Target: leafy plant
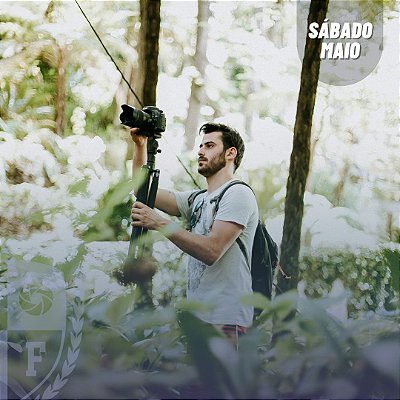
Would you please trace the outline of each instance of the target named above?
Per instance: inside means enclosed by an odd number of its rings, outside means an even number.
[[[346,252],[335,250],[324,250],[303,256],[300,266],[300,278],[305,284],[305,293],[311,297],[323,297],[328,295],[335,280],[340,279],[346,289],[350,290],[351,294],[348,309],[351,315],[363,311],[380,309],[386,306],[391,307],[390,302],[397,297],[390,286],[391,270],[394,270],[394,283],[396,279],[396,272],[399,249],[382,248],[382,250],[374,251],[367,249],[361,249],[355,252]]]

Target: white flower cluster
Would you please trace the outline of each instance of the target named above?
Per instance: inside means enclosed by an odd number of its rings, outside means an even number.
[[[82,214],[90,215],[96,211],[99,198],[107,191],[110,185],[118,180],[120,176],[120,171],[110,171],[104,167],[104,154],[107,146],[99,136],[92,137],[77,135],[62,138],[47,129],[39,129],[31,132],[22,139],[18,139],[8,133],[0,131],[0,194],[2,201],[0,216],[11,233],[29,233],[22,231],[22,225],[34,225],[39,228],[43,225],[48,229],[55,228],[60,219],[60,215],[64,215],[70,221]],[[39,219],[35,224],[35,217]],[[68,223],[64,228],[72,224]]]
[[[12,254],[11,258],[2,265],[7,270],[2,279],[8,281],[7,285],[0,285],[0,300],[20,290],[24,290],[32,286],[49,289],[54,292],[66,289],[67,285],[64,279],[62,263],[73,260],[77,254],[78,248],[84,242],[71,236],[61,238],[55,231],[47,234],[40,232],[35,233],[27,240],[8,240],[2,244],[4,253]],[[104,295],[109,301],[130,290],[122,286],[111,276],[111,271],[120,266],[127,253],[128,242],[93,242],[85,245],[87,253],[84,257],[76,262],[76,268],[69,283],[70,288],[67,292],[68,296],[77,297],[83,300]]]

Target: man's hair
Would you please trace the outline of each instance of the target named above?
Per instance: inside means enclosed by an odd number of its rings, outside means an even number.
[[[238,132],[234,129],[224,124],[216,123],[205,123],[200,127],[199,132],[201,134],[206,134],[214,132],[221,132],[222,136],[222,140],[225,151],[226,150],[234,146],[238,152],[234,161],[235,171],[239,166],[242,160],[245,150],[245,146],[243,140]]]

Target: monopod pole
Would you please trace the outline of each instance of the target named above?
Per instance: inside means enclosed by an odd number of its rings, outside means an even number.
[[[155,155],[160,152],[158,149],[158,142],[154,137],[148,140],[147,151],[147,164],[141,167],[144,175],[144,181],[140,186],[137,193],[137,200],[150,207],[150,208],[154,208],[158,187],[160,172],[160,170],[154,169],[155,163]],[[147,233],[147,229],[140,227],[132,227],[129,250],[128,255],[128,259],[135,258],[140,258],[141,254],[140,249],[141,244],[139,240],[143,235]]]

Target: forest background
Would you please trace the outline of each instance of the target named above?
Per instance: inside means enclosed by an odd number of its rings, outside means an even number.
[[[121,285],[112,274],[126,258],[130,236],[131,144],[128,130],[119,124],[120,104],[138,105],[122,77],[102,47],[75,2],[42,1],[38,2],[0,2],[0,179],[1,183],[0,232],[1,238],[0,299],[3,311],[7,309],[7,297],[35,284],[53,290],[65,289],[69,299],[79,298],[85,308],[81,356],[73,365],[79,372],[65,374],[62,387],[66,396],[119,397],[183,396],[188,383],[203,382],[216,397],[256,397],[329,395],[336,387],[350,396],[392,395],[398,391],[398,344],[392,337],[398,330],[399,252],[400,233],[399,214],[399,50],[398,4],[386,1],[383,10],[384,33],[381,59],[375,69],[362,81],[344,87],[318,82],[309,150],[310,162],[304,199],[298,271],[286,293],[270,302],[257,296],[248,300],[264,311],[248,340],[259,352],[239,353],[252,368],[264,371],[248,375],[242,387],[225,384],[238,373],[225,357],[231,350],[210,345],[207,334],[201,339],[210,352],[186,354],[194,323],[186,313],[187,323],[177,324],[176,309],[192,310],[195,305],[185,304],[185,256],[161,236],[150,235],[158,269],[147,289],[148,302],[156,309],[148,314],[139,314],[139,287]],[[162,151],[155,162],[161,171],[160,186],[185,191],[195,187],[183,164],[204,188],[204,183],[196,174],[196,150],[200,139],[196,133],[201,123],[212,120],[232,125],[245,135],[246,155],[237,176],[250,184],[256,192],[261,215],[276,243],[281,244],[285,215],[285,202],[302,65],[297,46],[297,2],[287,1],[252,2],[165,1],[161,3],[159,49],[151,54],[157,59],[156,104],[167,116],[167,128],[158,143]],[[80,4],[126,78],[142,96],[145,77],[139,58],[140,32],[144,25],[139,2],[84,2]],[[25,377],[18,358],[9,369],[25,390],[36,380]],[[17,267],[37,262],[48,268],[45,280]],[[374,14],[375,1],[360,3],[360,10]],[[333,358],[330,368],[320,361],[321,353]],[[304,301],[308,306],[293,321],[292,310],[301,309]],[[214,377],[204,373],[204,364],[215,368]],[[360,370],[355,369],[353,356],[364,361]],[[365,389],[364,380],[374,374],[378,375],[368,383],[372,391]],[[328,319],[335,334],[323,331]],[[96,382],[90,389],[82,382],[89,380]],[[309,328],[310,319],[322,324]],[[311,363],[316,369],[311,375],[307,370]],[[23,343],[26,337],[17,337],[14,342]],[[391,361],[383,363],[377,352]],[[322,309],[327,307],[331,311],[329,318]],[[6,326],[4,312],[0,322]],[[112,383],[118,373],[122,379]]]

